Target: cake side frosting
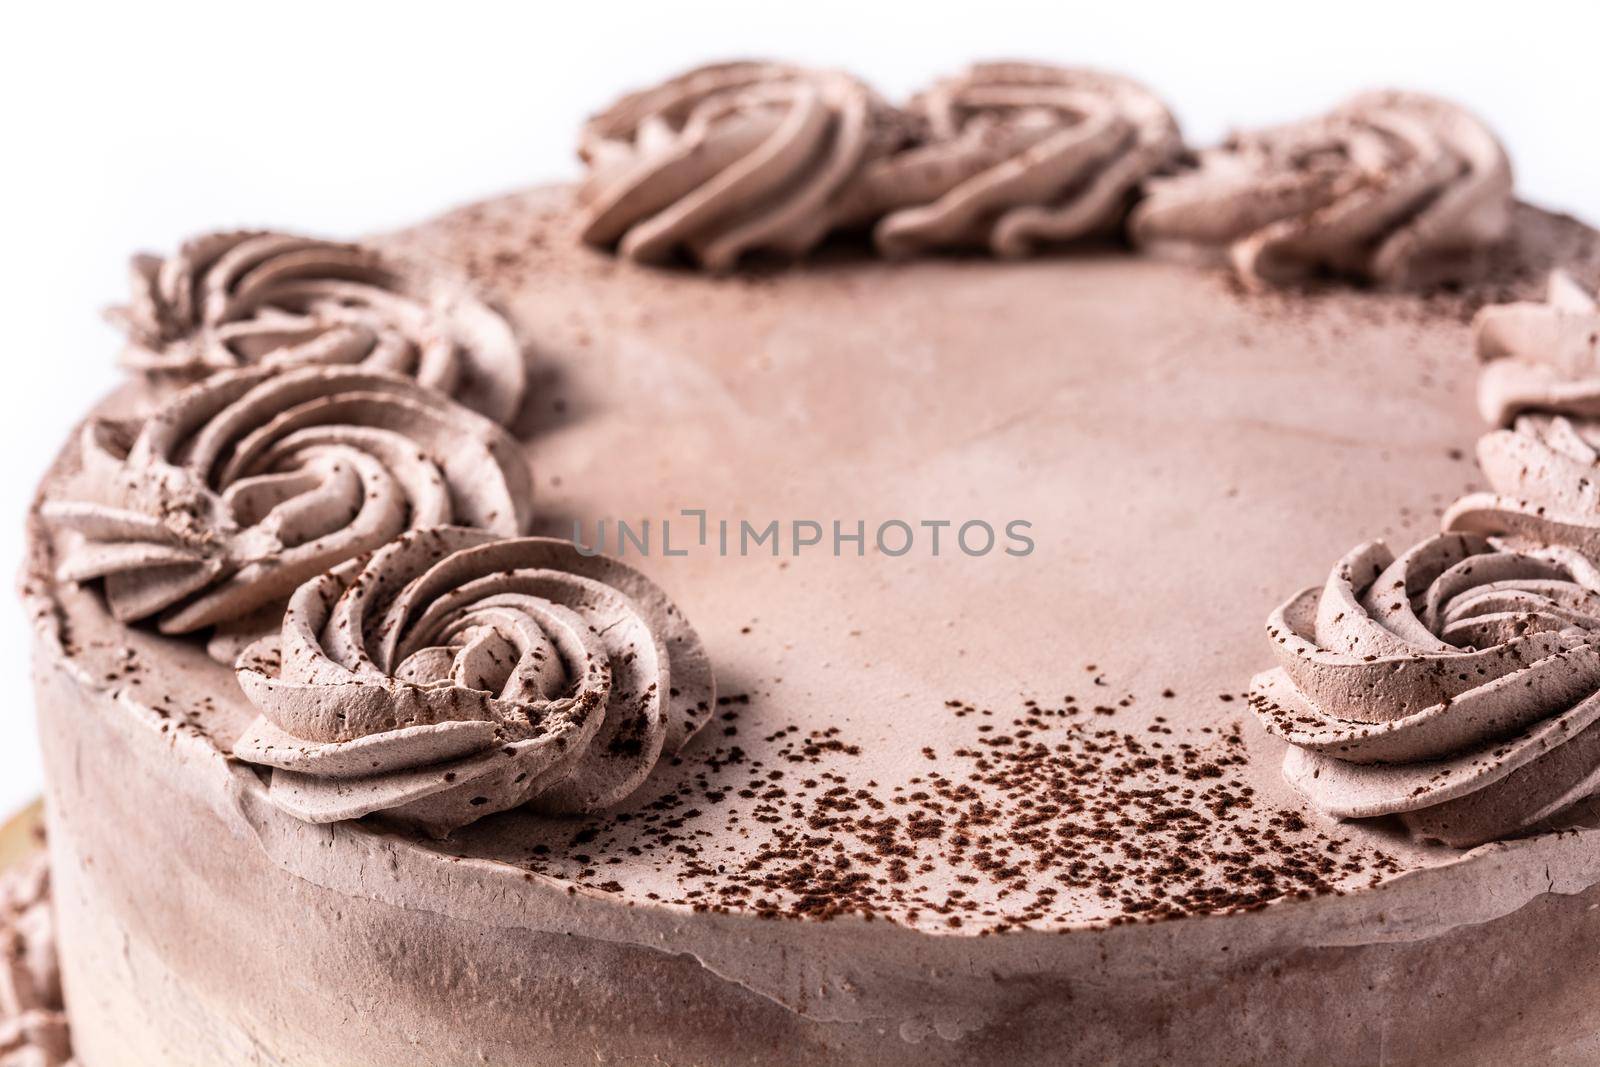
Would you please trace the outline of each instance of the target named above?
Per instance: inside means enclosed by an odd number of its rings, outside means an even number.
[[[188,724],[189,704],[165,721],[111,690],[68,678],[72,665],[46,655],[40,693],[49,708],[77,713],[53,718],[44,736],[59,827],[51,845],[62,882],[64,959],[77,1046],[86,1063],[216,1064],[256,1046],[301,1063],[381,1062],[407,1067],[479,1062],[569,1063],[575,1053],[675,1062],[959,1064],[1002,1053],[1014,1063],[1099,1063],[1115,1051],[1159,1063],[1183,1054],[1239,1059],[1243,1039],[1246,1063],[1331,1049],[1358,1060],[1373,1046],[1363,1023],[1307,1032],[1299,1013],[1333,996],[1374,1013],[1413,1005],[1418,984],[1404,975],[1451,961],[1530,960],[1509,946],[1540,946],[1537,968],[1515,964],[1521,997],[1486,988],[1467,1025],[1411,1028],[1388,1052],[1402,1062],[1490,1049],[1514,1058],[1571,1038],[1571,1007],[1589,986],[1541,981],[1545,968],[1576,965],[1572,940],[1593,898],[1577,894],[1595,878],[1589,852],[1561,839],[1541,838],[1534,853],[1480,855],[1469,880],[1450,868],[1412,872],[1380,893],[1357,893],[1246,914],[1078,931],[1018,930],[992,937],[935,934],[847,914],[826,922],[767,921],[750,914],[622,904],[615,894],[474,855],[415,848],[406,837],[347,822],[314,830],[285,814]],[[1532,1036],[1514,1015],[1520,1004],[1552,1023]],[[105,810],[143,810],[162,818],[107,820]],[[286,969],[300,976],[293,997],[272,981]],[[186,897],[168,891],[177,877],[197,891]],[[84,775],[66,774],[78,749]],[[384,1009],[350,1012],[351,999]]]

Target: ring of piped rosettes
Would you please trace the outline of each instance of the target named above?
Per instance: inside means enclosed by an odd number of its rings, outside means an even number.
[[[279,633],[247,647],[235,667],[239,683],[260,714],[233,748],[237,758],[271,770],[269,795],[281,809],[307,822],[326,823],[377,814],[440,836],[492,814],[527,805],[548,813],[586,813],[612,806],[640,788],[662,755],[676,753],[711,715],[715,682],[706,652],[694,629],[660,588],[636,570],[562,540],[535,537],[504,539],[476,530],[440,527],[410,532],[370,556],[309,580],[292,595]]]

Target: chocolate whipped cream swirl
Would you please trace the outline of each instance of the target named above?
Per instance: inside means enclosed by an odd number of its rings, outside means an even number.
[[[709,270],[727,270],[747,253],[763,251],[795,256],[818,244],[831,225],[830,202],[865,162],[895,147],[903,133],[903,124],[867,85],[846,74],[763,62],[733,62],[697,68],[654,88],[630,94],[588,121],[582,132],[579,152],[589,170],[579,189],[583,240],[639,262],[662,263],[683,255]]]
[[[1600,422],[1557,415],[1527,415],[1517,418],[1512,427],[1487,434],[1478,441],[1478,461],[1493,491],[1468,494],[1454,502],[1443,515],[1443,528],[1496,538],[1497,543],[1567,552],[1577,557],[1574,566],[1588,566],[1586,561],[1600,560]]]
[[[240,685],[262,714],[234,747],[239,759],[272,768],[270,796],[284,811],[315,824],[379,814],[441,835],[488,815],[530,803],[550,813],[590,812],[617,803],[640,787],[661,755],[675,753],[709,716],[714,700],[712,671],[698,636],[663,592],[642,575],[612,559],[581,554],[571,542],[542,538],[500,540],[480,531],[446,527],[411,532],[371,556],[303,584],[289,602],[280,634],[247,648],[236,667]]]
[[[875,221],[874,241],[884,255],[901,256],[942,248],[986,248],[999,256],[1021,256],[1042,245],[1110,232],[1122,222],[1138,183],[1173,161],[1183,149],[1177,123],[1163,103],[1139,83],[1100,71],[1011,62],[977,64],[957,77],[942,81],[913,100],[909,108],[926,132],[906,149],[867,163],[837,207],[835,224],[847,229]]]
[[[217,370],[253,366],[354,365],[408,376],[505,425],[515,417],[522,399],[526,375],[520,348],[506,320],[445,271],[398,260],[361,245],[262,231],[210,233],[187,241],[169,259],[140,254],[132,262],[132,301],[107,313],[128,335],[122,362],[134,370],[201,376]]]
[[[45,854],[41,850],[9,871],[0,882],[0,1064],[22,1067],[63,1067],[71,1061],[70,1039],[57,960],[54,922],[51,910],[49,872]]]
[[[308,577],[381,546],[407,529],[449,523],[478,527],[505,536],[522,533],[530,516],[531,475],[516,443],[501,427],[405,377],[349,368],[312,367],[280,372],[262,368],[220,373],[173,396],[142,422],[91,421],[82,431],[78,470],[61,492],[40,506],[43,519],[64,533],[58,571],[64,581],[102,580],[107,606],[120,622],[154,619],[162,632],[183,633],[234,621],[285,598]]]
[[[1280,283],[1323,272],[1395,286],[1438,280],[1471,264],[1477,254],[1506,236],[1510,223],[1512,180],[1509,162],[1497,139],[1476,117],[1450,102],[1416,93],[1388,91],[1361,94],[1322,118],[1236,135],[1223,146],[1201,153],[1198,167],[1174,177],[1153,180],[1129,222],[1134,236],[1145,245],[1224,249],[1243,280],[1254,285]]]
[[[1536,826],[1600,787],[1600,576],[1586,558],[1569,550],[1542,548],[1548,538],[1515,547],[1474,533],[1450,532],[1431,537],[1396,559],[1379,541],[1360,546],[1339,562],[1323,587],[1303,591],[1271,615],[1267,626],[1280,666],[1254,679],[1251,703],[1267,730],[1289,742],[1283,773],[1318,809],[1345,819],[1398,814],[1417,837],[1464,848]]]
[[[1545,302],[1522,302],[1486,307],[1479,312],[1473,323],[1475,348],[1479,358],[1487,364],[1479,378],[1479,404],[1486,421],[1505,427],[1522,412],[1543,412],[1592,417],[1600,416],[1600,303],[1571,276],[1559,271],[1552,273]]]

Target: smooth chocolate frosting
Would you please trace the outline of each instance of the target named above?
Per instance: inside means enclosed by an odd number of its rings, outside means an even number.
[[[1291,743],[1284,764],[1285,777],[1323,811],[1347,819],[1401,813],[1417,835],[1460,847],[1478,844],[1534,826],[1592,791],[1600,778],[1600,728],[1590,729],[1600,714],[1600,591],[1592,565],[1569,566],[1558,556],[1502,547],[1479,535],[1446,533],[1428,539],[1396,559],[1379,541],[1357,547],[1336,566],[1323,588],[1305,590],[1274,613],[1267,626],[1281,666],[1254,679],[1251,700],[1266,729]]]
[[[502,423],[510,422],[521,404],[525,374],[519,346],[508,323],[458,279],[436,267],[394,260],[369,247],[265,231],[208,233],[185,242],[169,259],[142,254],[132,260],[130,303],[107,313],[128,334],[122,360],[130,369],[200,376],[221,369],[258,365],[281,367],[352,364],[408,376]]]
[[[527,802],[546,812],[591,812],[610,806],[635,791],[663,753],[675,754],[710,715],[715,693],[709,661],[697,635],[661,590],[641,574],[609,558],[584,555],[570,542],[544,538],[501,540],[477,530],[441,526],[407,534],[375,553],[363,567],[353,563],[305,583],[290,600],[280,635],[256,643],[239,659],[238,682],[262,714],[233,748],[239,758],[272,768],[270,798],[286,811],[309,822],[331,822],[379,812],[438,834]]]
[[[41,850],[0,876],[0,1063],[8,1067],[62,1067],[72,1058],[56,952],[54,921],[50,901],[50,874],[46,857]]]
[[[719,673],[717,720],[617,806],[581,819],[510,810],[437,839],[372,819],[308,825],[269,796],[275,774],[231,755],[261,711],[197,644],[110,620],[98,590],[53,580],[60,536],[35,526],[29,582],[63,957],[77,1050],[87,1063],[383,1064],[633,1062],[839,1065],[1559,1061],[1592,1040],[1582,1014],[1597,992],[1584,956],[1600,918],[1592,810],[1571,829],[1461,851],[1326,817],[1281,778],[1283,745],[1245,712],[1238,687],[1260,664],[1260,620],[1276,598],[1375,530],[1407,545],[1433,532],[1426,491],[1474,477],[1461,451],[1477,434],[1466,311],[1478,301],[1337,289],[1263,297],[1179,264],[1094,250],[1067,258],[977,263],[942,256],[891,265],[848,256],[771,281],[622,268],[576,245],[570,190],[554,188],[480,204],[388,241],[420,244],[491,286],[523,334],[539,338],[541,519],[566,534],[574,516],[649,516],[684,545],[680,509],[705,507],[713,535],[688,555],[628,553],[694,620]],[[719,554],[715,518],[1029,518],[1039,549],[1030,557],[874,553]],[[1584,227],[1522,207],[1516,250],[1591,247]]]
[[[795,256],[813,247],[830,229],[830,201],[867,160],[892,148],[903,133],[903,124],[869,87],[850,75],[765,62],[731,62],[697,68],[653,88],[629,94],[589,121],[582,130],[579,152],[590,169],[578,192],[583,239],[637,261],[659,263],[683,254],[712,271],[730,269],[744,254],[760,250]]]
[[[984,247],[1001,256],[1020,256],[1042,245],[1108,232],[1121,223],[1137,184],[1175,159],[1183,147],[1177,124],[1164,104],[1143,86],[1124,77],[1086,69],[1013,62],[978,63],[959,76],[943,80],[913,100],[908,109],[922,122],[925,133],[906,149],[866,164],[837,210],[843,226],[875,221],[874,241],[886,255],[901,255],[946,247]]]
[[[1574,278],[1560,270],[1551,273],[1545,302],[1517,302],[1487,307],[1480,311],[1473,322],[1475,350],[1486,365],[1479,379],[1479,407],[1485,419],[1494,425],[1507,426],[1520,412],[1532,410],[1600,417],[1600,305]]]
[[[1130,222],[1135,238],[1145,244],[1224,249],[1241,278],[1252,285],[1276,283],[1324,272],[1391,285],[1405,285],[1459,270],[1472,255],[1501,240],[1509,228],[1513,181],[1509,162],[1497,139],[1475,116],[1447,101],[1417,93],[1386,91],[1360,94],[1324,117],[1236,135],[1224,145],[1201,153],[1198,167],[1175,176],[1151,181]]]
[[[409,528],[454,523],[512,536],[525,530],[531,508],[532,477],[516,442],[497,425],[405,377],[363,369],[312,367],[286,371],[263,367],[219,373],[172,396],[146,418],[123,421],[93,419],[82,430],[77,474],[40,509],[46,521],[75,534],[58,567],[65,581],[103,580],[108,609],[124,623],[153,617],[163,632],[182,633],[234,621],[288,596],[298,585],[325,569],[382,546]]]

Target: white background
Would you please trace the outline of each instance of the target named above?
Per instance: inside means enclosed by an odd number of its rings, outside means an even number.
[[[124,294],[125,256],[135,249],[167,250],[188,233],[247,223],[343,236],[403,225],[464,201],[577,172],[571,146],[580,119],[616,94],[706,60],[761,55],[853,69],[894,99],[975,58],[1031,58],[1112,68],[1144,79],[1174,107],[1192,144],[1213,142],[1229,128],[1312,115],[1357,89],[1393,85],[1439,92],[1471,105],[1503,136],[1516,166],[1522,197],[1600,221],[1600,87],[1593,66],[1600,25],[1593,3],[1153,3],[851,2],[415,4],[283,1],[247,4],[14,5],[0,23],[0,322],[5,380],[0,392],[0,562],[13,571],[21,555],[21,521],[37,476],[90,399],[114,385],[115,338],[96,313]],[[0,814],[22,803],[39,789],[27,675],[28,631],[19,609],[0,609],[0,671],[14,700],[0,707]]]

